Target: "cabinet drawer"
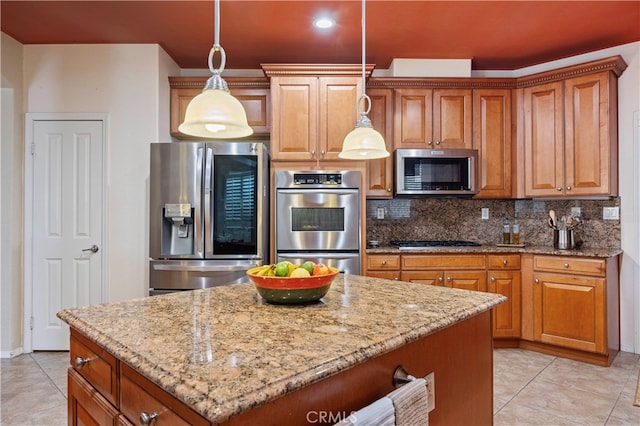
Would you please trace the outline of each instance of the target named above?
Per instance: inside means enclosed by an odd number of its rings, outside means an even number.
[[[74,421],[69,422],[70,425],[88,425],[93,424],[116,426],[119,415],[118,411],[87,382],[75,369],[69,367],[68,374],[68,417]]]
[[[399,280],[400,278],[400,273],[399,269],[394,271],[390,270],[388,271],[367,271],[366,275],[370,277],[386,279],[391,280]]]
[[[71,329],[70,344],[70,362],[73,368],[94,387],[109,401],[117,407],[118,382],[117,379],[117,362],[115,358],[97,345],[83,336]]]
[[[188,425],[211,425],[208,421],[187,407],[153,383],[145,378],[122,362],[120,374],[120,411],[132,422],[138,424],[141,420],[141,414],[146,413],[149,417],[157,416],[151,424],[155,426],[167,425],[171,426]]]
[[[537,271],[545,271],[562,273],[581,274],[601,277],[605,277],[606,273],[606,263],[605,259],[595,259],[583,258],[565,257],[543,256],[534,256],[534,269]]]
[[[369,255],[367,258],[367,270],[399,270],[400,266],[400,255]]]
[[[488,255],[487,257],[488,269],[496,270],[497,269],[520,269],[520,254],[501,254],[499,255]]]
[[[401,262],[403,270],[449,269],[485,269],[486,265],[485,259],[485,255],[481,254],[477,255],[468,255],[449,254],[445,255],[403,255]]]

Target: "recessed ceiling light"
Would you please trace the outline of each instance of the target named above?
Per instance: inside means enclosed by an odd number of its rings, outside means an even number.
[[[335,26],[335,22],[332,18],[326,17],[319,17],[321,18],[316,18],[313,22],[313,26],[319,29],[329,29]]]

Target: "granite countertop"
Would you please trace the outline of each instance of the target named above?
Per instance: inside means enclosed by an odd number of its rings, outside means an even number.
[[[495,253],[524,253],[569,256],[607,258],[616,256],[623,253],[622,248],[606,247],[583,247],[570,250],[560,250],[550,246],[533,246],[525,245],[524,247],[512,246],[501,246],[488,244],[475,247],[436,247],[405,250],[401,250],[393,246],[382,246],[375,248],[367,248],[365,253],[370,254],[438,254],[455,253],[460,254],[465,253],[469,254],[482,253],[488,254]]]
[[[63,310],[57,316],[212,422],[222,422],[233,416],[397,348],[489,309],[505,301],[505,297],[500,295],[393,281],[361,276],[339,274],[327,295],[319,303],[303,306],[280,306],[263,303],[252,284],[240,284]]]

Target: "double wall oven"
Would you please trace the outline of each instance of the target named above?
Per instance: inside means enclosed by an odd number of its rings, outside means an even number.
[[[294,263],[299,263],[308,260],[334,267],[345,273],[360,274],[361,268],[361,244],[360,195],[361,173],[357,171],[274,171],[275,195],[275,241],[276,261],[288,260]]]

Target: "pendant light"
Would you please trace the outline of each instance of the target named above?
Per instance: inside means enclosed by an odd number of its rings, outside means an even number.
[[[248,124],[245,110],[240,102],[230,94],[227,84],[221,76],[226,63],[226,54],[219,42],[220,22],[219,0],[215,0],[215,40],[208,57],[208,65],[212,75],[208,80],[202,92],[191,100],[186,109],[184,122],[177,128],[181,133],[204,138],[225,139],[245,137],[252,134],[253,130]],[[213,65],[213,60],[216,52],[220,52],[220,66],[216,69]]]
[[[356,107],[360,116],[356,122],[355,129],[350,132],[345,138],[339,157],[344,159],[365,160],[384,158],[389,156],[384,139],[380,133],[373,128],[371,121],[368,116],[371,108],[371,101],[369,97],[366,93],[365,65],[366,59],[365,45],[366,29],[366,15],[365,0],[362,0],[362,94],[358,99]],[[364,104],[365,109],[361,110],[361,104]]]

